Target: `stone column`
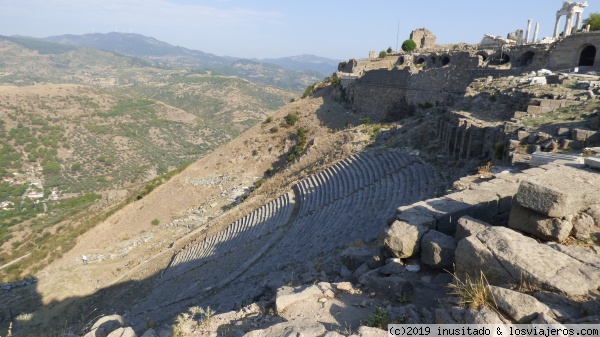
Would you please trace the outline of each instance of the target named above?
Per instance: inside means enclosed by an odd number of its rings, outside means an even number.
[[[567,16],[567,18],[564,31],[564,36],[566,37],[570,35],[571,35],[572,25],[573,14],[571,11]]]
[[[532,21],[530,18],[528,21],[526,33],[525,40],[525,44],[529,43],[530,33]]]
[[[556,38],[558,37],[558,32],[559,28],[560,18],[562,16],[558,15],[557,16],[555,26],[554,33],[553,37]]]
[[[539,30],[539,22],[537,23],[536,24],[534,32],[533,39],[532,43],[537,43]]]
[[[581,17],[582,13],[579,12],[575,14],[577,15],[576,23],[575,27],[577,31],[578,30],[581,29]]]

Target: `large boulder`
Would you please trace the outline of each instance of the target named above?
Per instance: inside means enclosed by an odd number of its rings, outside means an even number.
[[[514,203],[511,210],[508,225],[510,227],[533,235],[541,239],[549,241],[554,241],[563,242],[570,234],[573,227],[570,221],[558,218],[549,217],[521,206],[517,203]]]
[[[414,254],[419,252],[421,239],[429,230],[429,228],[421,225],[414,225],[401,221],[395,221],[385,233],[384,240],[384,245],[388,251],[396,257],[401,258],[406,258],[411,256]]]
[[[118,315],[109,315],[99,318],[93,325],[89,332],[83,337],[106,337],[112,332],[116,330],[125,326],[126,322],[122,316]]]
[[[473,236],[467,237],[459,242],[456,252],[456,271],[459,277],[463,278],[467,274],[474,275],[480,271],[484,272],[489,282],[496,285],[511,283],[517,283],[522,280],[538,287],[571,296],[582,295],[600,288],[600,269],[583,263],[544,244],[540,244],[535,240],[520,234],[508,228],[500,227],[491,227]]]
[[[581,247],[577,246],[568,246],[555,243],[548,243],[547,245],[552,248],[577,260],[587,265],[600,269],[600,254],[590,249],[585,249]]]
[[[435,230],[431,230],[426,234],[424,235],[421,244],[421,261],[427,265],[433,267],[451,270],[454,262],[454,258],[456,247],[456,242],[454,238]]]
[[[564,167],[556,168],[529,180],[523,180],[520,185],[516,197],[516,201],[521,205],[544,215],[551,217],[562,217],[582,211],[591,205],[600,203],[600,193],[598,193],[598,187],[600,184],[600,178],[597,174],[583,170],[571,167],[563,166]]]
[[[311,286],[307,286],[296,288],[288,287],[286,286],[279,289],[277,291],[275,302],[276,311],[280,313],[287,307],[292,304],[301,301],[312,299],[316,301],[318,297],[322,295],[322,292],[316,284]]]
[[[494,286],[490,286],[490,293],[492,294],[494,301],[498,308],[509,316],[515,321],[522,324],[529,323],[534,319],[538,317],[539,314],[544,313],[548,314],[552,311],[547,306],[541,303],[534,297],[526,294],[504,288]]]

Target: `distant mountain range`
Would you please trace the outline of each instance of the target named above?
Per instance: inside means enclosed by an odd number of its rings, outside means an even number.
[[[277,65],[287,68],[302,70],[312,70],[317,71],[326,76],[330,75],[337,70],[340,60],[336,60],[312,55],[308,55],[303,55],[278,58],[270,58],[257,60],[260,62],[276,64]]]
[[[42,45],[44,41],[47,45],[42,47],[52,50],[60,50],[61,46],[66,49],[76,47],[89,47],[141,59],[159,67],[170,69],[179,68],[195,68],[203,70],[210,70],[217,74],[236,76],[257,83],[265,84],[296,91],[302,91],[309,85],[320,80],[336,71],[338,61],[321,57],[307,55],[259,60],[251,60],[237,57],[221,56],[171,45],[153,38],[137,34],[112,32],[104,34],[66,35],[54,36],[38,39],[19,37],[11,37],[18,43],[32,44]]]
[[[212,69],[218,69],[230,66],[234,62],[245,58],[225,56],[221,56],[171,45],[153,38],[137,34],[112,32],[104,34],[67,35],[53,36],[41,39],[45,41],[57,43],[64,45],[83,46],[119,53],[124,55],[138,57],[149,61],[179,66],[194,67]],[[337,70],[339,60],[335,60],[311,55],[301,55],[281,58],[255,59],[250,60],[260,63],[268,63],[295,70],[316,72],[323,77],[328,76]]]

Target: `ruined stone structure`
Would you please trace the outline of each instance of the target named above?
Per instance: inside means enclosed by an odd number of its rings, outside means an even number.
[[[490,158],[497,157],[502,158],[503,144],[505,142],[503,130],[501,128],[482,124],[458,113],[447,113],[445,116],[439,119],[436,131],[436,136],[442,143],[444,148],[450,157],[456,160],[479,158]]]
[[[563,36],[566,37],[571,35],[573,26],[573,17],[576,16],[575,31],[579,30],[581,27],[581,17],[583,13],[584,8],[588,6],[587,1],[580,3],[567,1],[563,1],[563,7],[556,13],[556,20],[554,32],[554,38],[557,38],[559,35],[559,30],[560,20],[562,16],[566,16],[566,20],[565,25]]]
[[[523,35],[523,30],[521,29],[519,29],[514,32],[511,32],[507,34],[507,39],[510,40],[514,41],[518,44],[523,44],[524,40],[525,42]]]
[[[557,42],[554,49],[550,55],[547,65],[549,69],[567,69],[577,67],[584,67],[583,71],[591,70],[591,68],[596,68],[600,63],[600,55],[596,52],[600,46],[600,32],[585,32],[571,35]]]
[[[409,38],[416,42],[418,48],[425,48],[434,47],[436,43],[436,37],[430,30],[423,28],[412,31]]]
[[[374,120],[394,120],[410,114],[412,109],[421,104],[452,104],[464,96],[473,80],[490,77],[518,76],[524,73],[546,69],[554,71],[568,71],[576,67],[582,72],[593,70],[600,71],[600,55],[596,52],[600,46],[600,32],[579,32],[550,44],[528,44],[518,45],[510,40],[489,37],[490,44],[464,51],[456,50],[420,51],[396,56],[397,60],[393,68],[367,69],[362,65],[368,62],[358,62],[356,66],[339,68],[342,79],[342,85],[348,98],[348,102],[352,102],[354,108]],[[394,62],[390,57],[389,62]]]

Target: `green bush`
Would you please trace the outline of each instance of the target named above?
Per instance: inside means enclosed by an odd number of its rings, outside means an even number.
[[[303,94],[302,98],[305,98],[311,95],[314,90],[315,86],[315,84],[308,86]]]
[[[264,122],[265,123],[271,123],[273,120],[274,119],[270,116],[266,118]]]
[[[287,125],[292,126],[296,123],[298,119],[298,115],[294,113],[289,113],[285,118],[285,119]]]
[[[416,49],[417,46],[415,42],[411,39],[408,39],[403,42],[401,47],[403,51],[408,52],[412,51],[412,50]]]
[[[155,220],[154,218],[151,222],[151,225],[156,226],[158,226],[160,224],[160,220],[155,218]]]
[[[390,45],[386,51],[387,54],[391,54],[393,51]]]
[[[272,133],[277,133],[279,130],[280,129],[276,126],[273,127],[268,130]]]
[[[600,30],[600,13],[591,13],[588,18],[586,18],[583,22],[583,27],[590,25],[590,30],[593,31]]]
[[[387,55],[386,51],[380,51],[379,56],[379,58],[385,58]]]
[[[387,325],[391,323],[390,317],[385,308],[381,307],[376,307],[374,312],[369,316],[365,322],[365,326],[373,327],[381,329],[386,329]]]

